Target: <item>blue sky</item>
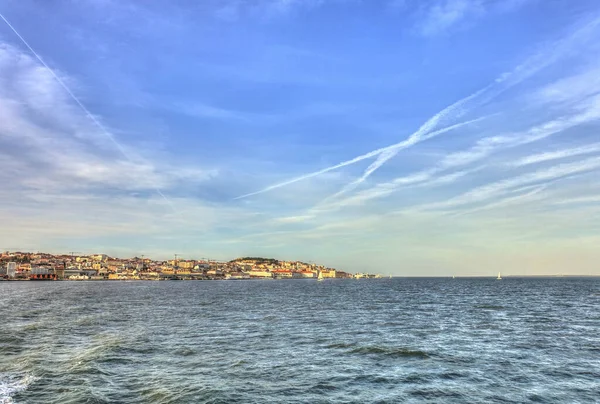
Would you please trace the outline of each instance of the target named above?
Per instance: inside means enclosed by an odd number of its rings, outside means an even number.
[[[0,7],[0,178],[0,249],[100,252],[116,255],[229,259],[246,254],[318,262],[348,270],[401,275],[491,275],[500,270],[507,274],[600,274],[600,6],[596,1],[486,0],[232,0],[182,1],[74,0],[58,2],[7,0]]]

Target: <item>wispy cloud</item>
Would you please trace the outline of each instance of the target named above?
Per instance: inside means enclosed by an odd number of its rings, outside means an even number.
[[[18,180],[23,185],[41,190],[107,186],[125,190],[150,190],[170,187],[184,180],[203,181],[216,175],[216,171],[185,167],[181,170],[163,163],[161,167],[139,154],[139,148],[131,147],[116,141],[113,134],[106,135],[104,124],[101,131],[95,124],[100,117],[88,120],[87,112],[79,110],[49,70],[40,66],[28,55],[9,45],[0,43],[0,92],[0,141],[4,141],[12,150],[10,154],[16,162],[29,158],[29,164],[10,179],[13,183]]]
[[[416,143],[410,143],[405,140],[396,144],[375,150],[326,168],[318,171],[307,174],[276,184],[267,187],[261,190],[236,197],[235,199],[241,199],[260,194],[298,182],[321,175],[340,168],[348,166],[381,154],[389,155],[396,148],[409,146]],[[467,124],[475,122],[476,121],[470,121],[442,129],[432,135],[435,136]]]
[[[400,150],[410,147],[432,137],[453,129],[452,121],[463,116],[478,106],[490,101],[510,88],[520,83],[557,60],[566,52],[570,51],[570,47],[574,41],[580,41],[589,40],[589,36],[600,22],[599,18],[578,28],[569,36],[560,40],[556,43],[539,52],[510,72],[505,73],[500,76],[491,84],[445,108],[426,121],[420,128],[405,140],[390,146],[373,151],[324,169],[269,186],[261,190],[243,195],[235,199],[240,199],[270,191],[290,184],[356,163],[369,158],[377,156],[376,160],[365,170],[362,176],[350,183],[335,195],[337,197],[355,188],[363,182],[385,163],[397,155]],[[438,128],[444,124],[451,124],[446,128]]]
[[[592,143],[584,146],[554,151],[550,151],[528,156],[520,159],[512,164],[515,166],[522,166],[534,164],[572,157],[587,154],[591,154],[600,152],[600,143]]]
[[[481,162],[492,155],[506,150],[542,140],[580,125],[600,120],[600,98],[593,97],[589,99],[585,99],[573,108],[573,114],[536,125],[521,132],[486,137],[478,140],[474,146],[469,149],[452,153],[444,157],[435,166],[397,178],[391,181],[381,183],[343,199],[328,199],[311,210],[315,212],[325,212],[348,206],[357,206],[376,199],[387,197],[404,188],[417,186],[424,187],[430,187],[453,183],[481,169],[481,167],[440,175],[449,170]],[[595,153],[600,147],[597,143],[588,146],[528,156],[508,165],[518,167],[544,161],[549,161],[572,156]]]
[[[501,196],[516,188],[537,183],[541,185],[545,183],[577,174],[594,171],[600,169],[600,157],[595,157],[580,161],[561,164],[545,169],[529,173],[495,182],[478,187],[446,201],[429,204],[421,206],[420,209],[436,209],[478,203],[492,198]]]
[[[445,133],[482,120],[485,118],[480,118],[452,125],[429,133],[430,128],[435,127],[436,123],[440,119],[437,115],[421,127],[418,131],[414,133],[406,140],[394,145],[390,146],[386,150],[379,154],[377,158],[364,172],[362,176],[348,184],[341,190],[326,200],[338,198],[343,195],[353,190],[366,180],[378,169],[389,160],[396,156],[399,151],[415,145],[421,142],[441,135]],[[439,115],[445,111],[442,111]]]
[[[452,27],[470,18],[482,15],[485,11],[483,1],[477,0],[447,0],[436,2],[426,10],[423,19],[417,24],[417,31],[424,36],[431,36],[445,32]]]
[[[326,201],[312,208],[310,212],[321,213],[330,212],[344,207],[353,206],[359,206],[376,199],[387,197],[401,189],[410,188],[431,188],[451,184],[479,170],[477,167],[473,169],[458,171],[447,174],[436,176],[438,169],[429,169],[402,177],[400,177],[391,182],[380,184],[342,199],[330,201]]]
[[[247,16],[269,19],[284,17],[296,12],[314,9],[328,4],[345,3],[353,0],[227,0],[217,2],[217,6],[214,11],[215,16],[226,21],[235,21]]]
[[[518,206],[522,208],[524,204],[538,202],[549,197],[544,192],[548,187],[547,183],[543,185],[527,186],[509,191],[506,196],[502,196],[493,202],[478,206],[460,210],[453,212],[453,216],[461,216],[495,209]]]
[[[418,34],[429,37],[446,33],[455,28],[471,24],[488,14],[503,13],[513,11],[527,4],[532,2],[532,0],[511,0],[497,1],[475,0],[434,0],[429,2],[419,2],[421,7],[416,16],[418,21],[415,25],[415,29]]]
[[[50,20],[39,7],[13,1],[1,10],[26,36],[47,66],[35,58],[6,26],[0,25],[0,49],[0,219],[5,227],[4,241],[34,248],[116,251],[128,255],[139,251],[159,257],[175,252],[199,256],[265,255],[317,261],[353,271],[396,267],[400,258],[407,273],[439,275],[446,266],[480,275],[491,267],[479,264],[505,265],[506,252],[543,257],[569,242],[569,255],[587,251],[597,261],[600,144],[596,134],[600,125],[599,36],[598,7],[590,3],[572,5],[526,0],[379,0],[209,0],[198,2],[142,3],[131,0],[96,0],[55,6]],[[449,35],[472,28],[472,35],[453,35],[452,49],[445,47]],[[177,210],[170,209],[154,189],[163,190]],[[518,30],[525,21],[545,30]],[[585,240],[585,247],[568,240]]]
[[[570,198],[565,198],[555,201],[554,204],[560,205],[583,204],[595,204],[600,203],[600,195],[592,195],[590,196],[586,196]]]
[[[532,94],[530,98],[532,102],[544,104],[550,103],[555,104],[567,104],[573,102],[578,102],[582,99],[600,93],[600,66],[595,64],[591,66],[585,66],[583,70],[574,75],[563,78],[544,86],[540,89]]]
[[[234,120],[249,121],[258,117],[246,112],[236,111],[231,109],[223,108],[204,103],[194,102],[180,102],[167,107],[172,111],[195,117],[207,119]]]
[[[416,21],[414,25],[414,31],[423,36],[433,36],[448,32],[457,27],[468,25],[489,14],[496,14],[514,11],[536,0],[506,0],[500,1],[478,0],[429,0],[425,1],[411,0],[384,0],[378,4],[393,12],[411,15]],[[214,5],[214,14],[217,18],[227,21],[237,21],[246,17],[260,18],[264,20],[278,19],[302,12],[313,11],[326,6],[337,5],[363,6],[366,2],[359,0],[225,0],[208,4]]]

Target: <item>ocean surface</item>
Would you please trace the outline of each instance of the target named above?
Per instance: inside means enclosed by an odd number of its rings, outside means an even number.
[[[375,280],[189,281],[141,282],[0,282],[0,403],[401,403],[406,402],[457,403],[502,403],[506,402],[579,403],[600,402],[600,278],[526,278],[486,279],[396,278]]]

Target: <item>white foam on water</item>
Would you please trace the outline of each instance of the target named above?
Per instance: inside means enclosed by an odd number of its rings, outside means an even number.
[[[28,374],[21,377],[14,375],[0,374],[0,404],[14,404],[15,402],[13,396],[18,393],[25,390],[36,378]]]

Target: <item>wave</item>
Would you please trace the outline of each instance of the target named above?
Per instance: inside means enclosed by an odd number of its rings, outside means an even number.
[[[498,305],[483,304],[481,305],[476,305],[475,308],[493,310],[504,310],[505,308],[504,306]]]
[[[357,345],[354,343],[334,343],[332,344],[327,345],[327,348],[338,349],[342,349],[351,348]]]
[[[243,359],[242,359],[231,365],[230,367],[234,368],[243,366],[249,364],[249,362]]]
[[[87,316],[82,316],[77,318],[74,323],[78,326],[90,326],[97,325],[99,324],[99,320],[101,316],[95,315],[85,315]]]
[[[337,388],[340,388],[333,384],[329,383],[325,381],[321,381],[316,384],[309,389],[312,391],[314,391],[322,393],[329,391],[333,391],[339,389]]]
[[[197,351],[191,348],[187,347],[181,347],[177,348],[172,352],[174,355],[181,356],[192,356],[197,354]]]
[[[49,325],[47,323],[39,322],[32,322],[34,323],[30,323],[23,326],[22,331],[29,332],[40,330],[45,328]]]
[[[75,347],[72,351],[67,360],[66,367],[67,371],[75,373],[84,373],[87,371],[94,371],[94,373],[104,374],[104,372],[97,368],[97,364],[104,361],[113,362],[115,357],[125,349],[125,339],[119,335],[109,334],[95,336],[92,341],[92,345]]]
[[[370,346],[359,346],[355,343],[338,342],[340,343],[334,343],[327,345],[327,348],[334,349],[346,349],[348,353],[352,354],[375,355],[381,355],[391,357],[406,357],[425,358],[429,358],[430,354],[421,350],[414,350],[402,347]]]
[[[348,351],[353,354],[380,355],[391,357],[402,357],[429,358],[430,356],[427,352],[420,350],[415,350],[404,348],[387,347],[375,346],[365,346],[361,347],[358,347]]]
[[[24,336],[13,334],[9,335],[2,335],[0,339],[0,355],[13,355],[18,354],[24,351],[26,344],[26,340]]]
[[[28,386],[36,380],[34,376],[27,374],[21,377],[13,375],[0,374],[0,404],[5,404],[14,403],[13,396],[27,389]]]

